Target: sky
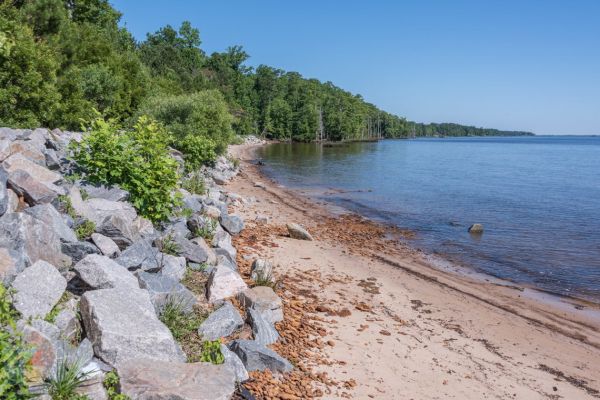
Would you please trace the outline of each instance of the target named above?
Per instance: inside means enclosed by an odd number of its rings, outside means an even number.
[[[547,0],[463,1],[459,0],[365,1],[344,0],[296,1],[252,0],[190,1],[178,0],[111,0],[112,4],[123,13],[122,23],[140,40],[167,24],[177,27],[186,19],[200,30],[203,50],[208,54],[241,44],[251,57],[247,63],[252,66],[264,64],[290,71],[297,71],[306,77],[329,81],[342,88],[361,95],[368,101],[389,112],[420,122],[451,122],[499,129],[532,131],[537,134],[600,134],[600,0],[557,1]]]

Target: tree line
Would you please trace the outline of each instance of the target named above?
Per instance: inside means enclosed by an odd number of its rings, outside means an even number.
[[[177,28],[167,25],[138,42],[126,28],[119,26],[121,15],[107,0],[13,0],[0,4],[0,125],[19,127],[47,126],[51,128],[80,129],[82,121],[89,121],[99,116],[131,127],[142,113],[162,122],[174,135],[181,147],[197,146],[192,150],[205,154],[219,153],[234,135],[254,134],[282,140],[309,141],[319,138],[335,141],[377,138],[397,138],[421,136],[458,136],[528,134],[524,132],[509,132],[450,124],[419,124],[381,110],[363,99],[328,82],[305,78],[296,72],[290,72],[264,65],[253,68],[247,65],[248,55],[240,45],[208,55],[202,50],[199,30],[186,21]]]

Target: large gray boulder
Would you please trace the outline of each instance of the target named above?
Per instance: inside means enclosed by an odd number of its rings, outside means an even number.
[[[251,308],[247,310],[247,322],[251,325],[254,338],[256,342],[262,345],[267,345],[275,343],[279,339],[279,335],[273,324],[265,319],[262,314],[258,311]]]
[[[60,237],[55,231],[44,222],[24,213],[10,213],[0,217],[0,248],[5,248],[10,250],[19,255],[19,259],[22,263],[17,268],[17,272],[39,260],[46,261],[60,269],[71,265],[71,259],[62,253]]]
[[[75,242],[64,242],[61,244],[62,252],[68,256],[72,258],[73,263],[77,263],[88,255],[93,254],[100,254],[100,250],[93,244],[89,242],[83,241],[77,241]]]
[[[252,309],[256,310],[262,314],[265,320],[273,324],[283,320],[282,300],[273,290],[272,288],[265,286],[257,286],[244,291],[237,296],[241,304],[247,309]]]
[[[54,266],[42,260],[41,259],[15,277],[12,287],[16,290],[13,306],[21,313],[23,318],[37,317],[44,318],[52,309],[59,300],[66,289],[67,283],[65,279]]]
[[[236,378],[234,371],[224,364],[218,365],[207,363],[179,363],[163,361],[158,362],[150,359],[133,359],[121,364],[117,370],[120,378],[121,392],[133,399],[140,400],[228,400],[234,395]]]
[[[197,245],[202,248],[205,253],[207,254],[207,258],[205,262],[209,265],[216,265],[217,263],[217,256],[213,248],[209,246],[206,242],[204,238],[200,237],[196,237],[196,238],[191,239],[191,242]]]
[[[241,217],[234,215],[229,215],[225,213],[222,213],[219,219],[222,227],[228,232],[232,235],[237,235],[242,231],[244,227],[244,223]]]
[[[126,362],[136,358],[146,358],[156,361],[164,361],[185,362],[186,358],[167,327],[158,320],[148,292],[144,290],[121,286],[114,289],[102,289],[85,292],[81,298],[80,305],[80,310],[87,336],[93,344],[95,355],[114,367],[119,368]]]
[[[8,172],[9,176],[20,170],[28,173],[32,177],[34,181],[44,184],[54,184],[62,180],[62,176],[61,175],[42,166],[32,161],[22,154],[18,153],[12,155],[3,161],[2,166]]]
[[[116,186],[111,187],[107,187],[103,185],[82,184],[81,189],[86,191],[90,198],[97,198],[112,201],[118,202],[123,201],[127,201],[129,197],[129,193],[127,191],[120,188]]]
[[[188,262],[196,263],[201,264],[207,262],[209,258],[209,253],[206,248],[199,245],[189,240],[182,236],[176,235],[173,239],[177,247],[177,255],[184,257]]]
[[[141,237],[136,228],[135,219],[131,220],[122,214],[114,214],[105,217],[100,224],[96,224],[96,232],[108,237],[112,239],[119,247],[122,250],[126,248]]]
[[[304,228],[298,224],[294,223],[288,223],[287,226],[288,231],[291,238],[295,239],[312,241],[313,239],[312,235]]]
[[[198,330],[198,332],[204,340],[216,340],[230,335],[243,326],[244,322],[238,311],[231,303],[227,301],[222,306],[212,313],[203,321]]]
[[[232,239],[230,234],[223,230],[218,230],[214,235],[211,243],[214,247],[223,249],[228,253],[234,261],[237,255],[237,251],[232,243]]]
[[[15,276],[25,268],[25,262],[23,258],[23,254],[11,249],[0,247],[0,282],[7,284],[11,283]]]
[[[270,261],[263,259],[256,259],[253,263],[251,267],[251,278],[256,281],[256,280],[270,278],[272,277],[273,269],[273,265]]]
[[[42,221],[48,225],[49,229],[57,233],[61,240],[67,242],[77,242],[78,239],[75,233],[67,224],[65,220],[52,204],[41,204],[24,210],[24,213],[28,214],[40,221]]]
[[[236,377],[236,382],[243,382],[249,379],[249,375],[243,363],[239,357],[234,353],[225,345],[221,343],[221,352],[225,360],[224,365],[231,369],[234,373]]]
[[[161,268],[159,274],[181,281],[184,277],[186,273],[186,261],[184,257],[180,257],[162,253],[160,253],[159,258],[161,262]]]
[[[145,289],[149,292],[151,300],[158,315],[163,309],[169,303],[181,308],[182,312],[189,313],[193,311],[193,307],[197,301],[193,293],[177,280],[167,276],[142,271],[138,273],[138,280],[141,288]]]
[[[144,271],[157,271],[160,267],[160,254],[159,249],[152,247],[151,241],[146,239],[140,239],[124,250],[118,258],[116,258],[116,262],[130,270],[135,270],[140,269]]]
[[[282,357],[272,350],[252,340],[234,340],[229,346],[230,350],[236,354],[241,360],[248,371],[258,371],[270,370],[274,372],[289,372],[294,368],[289,361]]]
[[[80,279],[92,289],[104,289],[122,287],[133,289],[139,289],[138,282],[134,275],[121,265],[105,256],[93,254],[87,256],[76,264],[74,268]]]
[[[234,296],[247,289],[247,286],[238,273],[226,266],[222,265],[217,265],[210,273],[207,283],[207,300],[212,303]]]
[[[0,216],[4,215],[7,212],[9,204],[9,196],[7,186],[6,188],[8,178],[8,174],[0,165]]]
[[[17,195],[23,196],[29,205],[33,205],[50,203],[56,199],[60,195],[65,194],[65,190],[62,188],[51,183],[44,182],[37,180],[30,172],[22,170],[17,170],[10,173],[8,180],[8,184],[12,190],[14,190]]]
[[[20,323],[18,327],[22,334],[23,341],[29,346],[31,358],[29,364],[30,369],[28,373],[28,379],[32,384],[41,383],[50,376],[56,364],[57,356],[57,350],[55,347],[55,342],[45,334],[32,326]]]

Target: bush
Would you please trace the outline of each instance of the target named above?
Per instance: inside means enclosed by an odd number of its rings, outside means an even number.
[[[214,341],[204,341],[202,347],[202,351],[200,361],[205,362],[209,362],[213,364],[222,364],[225,360],[220,348],[221,344],[220,340],[216,340]]]
[[[89,239],[94,232],[96,228],[96,226],[94,222],[86,219],[80,224],[75,228],[75,233],[78,239],[81,240]]]
[[[123,394],[119,394],[119,378],[115,371],[111,371],[106,374],[104,379],[103,384],[107,392],[109,400],[130,400],[130,398]]]
[[[27,364],[31,356],[31,354],[23,343],[20,334],[16,333],[16,321],[18,314],[12,306],[9,293],[5,287],[0,282],[0,398],[8,400],[26,399],[32,397],[29,392],[25,376],[27,369]]]
[[[120,131],[112,123],[100,118],[93,121],[90,130],[80,143],[73,142],[73,158],[86,174],[86,178],[93,183],[112,185],[116,184],[129,192],[131,201],[140,214],[154,222],[166,220],[178,202],[173,192],[178,183],[177,163],[169,154],[168,145],[170,138],[165,129],[159,124],[147,117],[143,116],[138,119],[132,130]]]
[[[140,113],[149,115],[164,124],[173,135],[174,141],[172,145],[186,154],[186,161],[191,164],[190,169],[195,168],[202,164],[213,162],[216,155],[222,154],[233,137],[233,131],[231,126],[233,118],[229,112],[227,104],[222,94],[216,90],[205,90],[191,94],[161,97],[154,97],[148,100],[140,109]]]
[[[202,195],[206,194],[206,188],[204,179],[202,175],[197,172],[191,174],[187,177],[182,180],[182,188],[193,194]]]
[[[74,391],[79,387],[85,382],[86,382],[93,371],[84,372],[82,362],[83,361],[79,360],[72,362],[65,359],[58,363],[55,376],[47,381],[46,386],[49,394],[53,400],[83,400],[89,398],[84,395],[79,395]]]

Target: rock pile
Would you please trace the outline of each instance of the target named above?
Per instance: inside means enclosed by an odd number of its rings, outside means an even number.
[[[283,319],[281,299],[268,287],[249,288],[237,271],[236,250],[230,238],[245,229],[240,216],[229,214],[228,205],[243,201],[239,195],[228,193],[220,186],[237,174],[237,165],[227,157],[220,157],[214,167],[201,169],[208,190],[203,196],[179,189],[186,212],[157,227],[139,215],[128,201],[129,193],[117,187],[94,186],[84,181],[67,179],[74,167],[68,157],[68,143],[82,139],[80,133],[41,129],[29,130],[0,128],[0,281],[14,289],[13,306],[22,315],[17,327],[34,353],[30,378],[32,386],[53,377],[59,363],[76,360],[93,373],[84,391],[90,399],[107,399],[108,395],[102,384],[104,374],[114,369],[120,376],[122,393],[134,399],[228,399],[233,395],[237,383],[248,379],[248,371],[269,369],[274,372],[287,372],[293,368],[289,362],[267,347],[279,338],[275,323]],[[227,341],[248,323],[255,339],[237,339],[221,346],[224,364],[190,363],[173,334],[161,320],[161,314],[168,304],[177,304],[183,313],[191,313],[199,302],[216,309],[196,328],[203,340]],[[207,276],[205,296],[194,294],[182,282],[189,270],[202,270]],[[86,238],[77,238],[76,229],[89,220],[95,231]],[[261,276],[271,274],[272,266],[265,261],[258,261],[256,271]],[[229,300],[234,297],[245,309],[245,319]],[[198,232],[209,232],[204,239]]]

